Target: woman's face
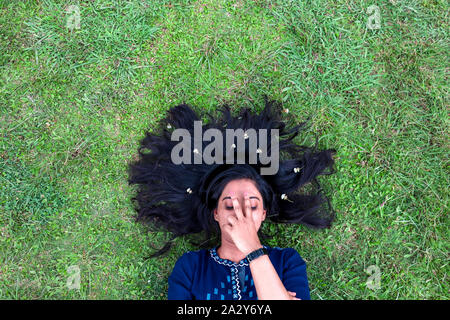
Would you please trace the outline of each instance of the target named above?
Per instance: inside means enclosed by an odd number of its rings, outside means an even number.
[[[266,211],[263,206],[263,199],[260,193],[256,187],[254,181],[250,179],[239,179],[228,182],[218,200],[217,208],[214,211],[214,219],[218,222],[222,232],[222,224],[228,224],[228,216],[236,216],[231,198],[232,194],[236,197],[244,214],[245,206],[244,197],[244,193],[248,193],[250,199],[251,211],[250,213],[253,219],[257,232],[266,216]]]

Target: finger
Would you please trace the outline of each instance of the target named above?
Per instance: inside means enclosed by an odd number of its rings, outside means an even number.
[[[244,217],[246,217],[246,218],[251,216],[251,206],[250,199],[248,194],[245,194],[244,197]]]
[[[232,226],[229,224],[223,224],[221,229],[225,232],[230,233],[232,229]]]
[[[228,222],[230,226],[232,226],[237,222],[237,218],[233,216],[229,216],[227,219]]]
[[[232,201],[235,213],[238,220],[243,219],[243,215],[241,207],[236,197],[232,197]]]

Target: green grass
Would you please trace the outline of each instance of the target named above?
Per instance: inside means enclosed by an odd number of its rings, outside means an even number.
[[[161,247],[169,236],[162,232],[148,233],[133,221],[132,197],[135,189],[127,185],[127,164],[136,156],[138,143],[146,129],[156,124],[168,108],[184,101],[212,112],[225,101],[240,107],[261,108],[263,94],[283,102],[291,111],[286,120],[300,122],[313,115],[311,126],[298,141],[312,144],[316,133],[320,135],[320,148],[337,148],[337,174],[320,180],[329,193],[338,218],[330,230],[314,231],[298,225],[262,225],[266,231],[283,231],[268,243],[274,246],[296,248],[307,262],[312,299],[449,299],[449,251],[448,190],[448,53],[448,12],[445,1],[270,1],[111,1],[8,1],[0,0],[0,297],[4,299],[167,299],[167,279],[177,258],[185,251],[197,249],[185,239],[177,239],[175,247],[168,256],[147,261],[143,259],[153,252],[150,243]],[[368,6],[379,5],[382,28],[373,31],[366,27]],[[80,29],[67,29],[67,9],[70,4],[80,5]],[[381,270],[381,288],[372,290],[365,284],[370,275],[364,271],[373,264]],[[67,289],[68,266],[80,267],[81,289]]]

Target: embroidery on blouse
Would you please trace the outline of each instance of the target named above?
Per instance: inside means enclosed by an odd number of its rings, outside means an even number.
[[[211,256],[217,263],[230,267],[231,271],[232,277],[231,276],[233,287],[232,285],[233,291],[233,298],[238,298],[238,300],[241,300],[242,296],[241,297],[240,283],[238,275],[238,267],[242,267],[250,265],[249,264],[247,258],[242,259],[242,260],[237,263],[233,262],[229,260],[220,258],[218,255],[215,246],[215,248],[210,249],[210,254]],[[268,247],[264,245],[262,246],[267,249],[268,249]]]

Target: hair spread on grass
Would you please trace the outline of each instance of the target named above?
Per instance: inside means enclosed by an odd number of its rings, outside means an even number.
[[[332,154],[337,153],[335,149],[317,150],[318,138],[314,147],[294,144],[293,140],[305,126],[307,121],[291,127],[281,120],[283,109],[282,104],[276,101],[270,101],[264,96],[265,108],[257,115],[247,108],[243,109],[238,116],[233,116],[229,105],[224,105],[220,110],[222,117],[216,117],[207,112],[210,121],[202,124],[202,133],[211,128],[219,129],[225,137],[225,129],[267,129],[270,147],[270,129],[279,129],[279,171],[273,175],[260,175],[260,168],[266,166],[259,161],[255,164],[224,164],[205,164],[174,164],[171,159],[172,149],[179,141],[171,141],[171,130],[178,128],[188,129],[192,138],[191,148],[194,148],[194,121],[201,120],[192,106],[184,103],[168,109],[168,114],[152,132],[146,131],[138,149],[139,159],[130,163],[128,168],[129,178],[128,183],[138,185],[136,196],[131,199],[135,202],[136,221],[143,223],[155,231],[168,231],[173,235],[165,246],[149,257],[155,257],[161,255],[169,250],[175,238],[191,234],[205,234],[204,241],[195,244],[203,248],[211,246],[213,240],[220,236],[220,227],[213,217],[213,210],[217,207],[219,198],[226,185],[232,180],[246,178],[254,181],[263,198],[263,204],[270,222],[300,224],[313,228],[329,228],[336,215],[329,200],[317,180],[318,175],[329,175],[335,172]],[[248,138],[245,143],[246,160],[250,149]],[[302,189],[307,185],[313,186],[312,191],[306,192]],[[203,148],[211,142],[203,141]]]

